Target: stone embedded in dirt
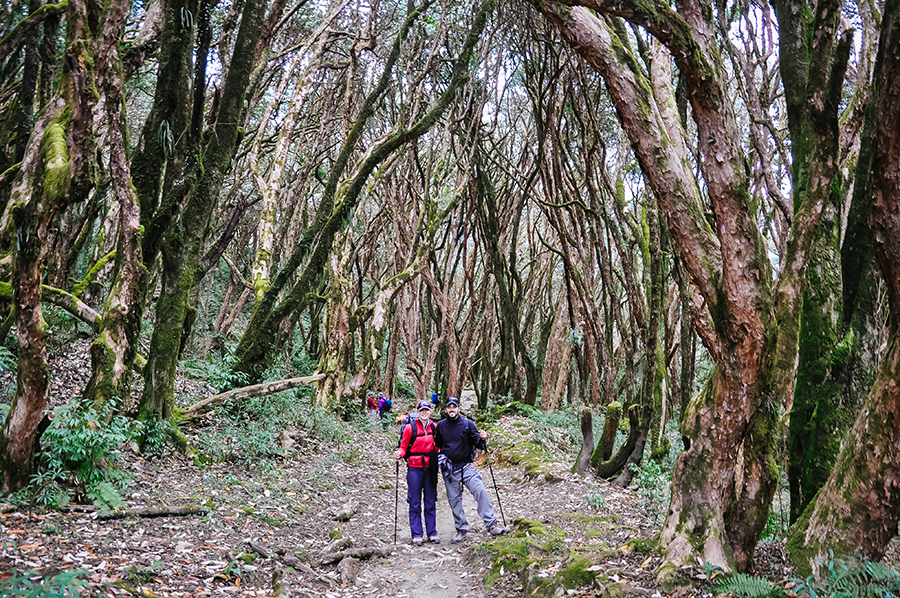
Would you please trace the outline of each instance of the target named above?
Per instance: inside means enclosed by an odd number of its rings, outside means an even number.
[[[345,584],[351,585],[355,583],[360,571],[360,562],[358,559],[351,557],[344,557],[337,566],[337,569],[340,574],[341,582]]]
[[[332,519],[336,521],[343,522],[349,521],[359,510],[359,503],[355,500],[351,500],[343,505],[335,514]]]

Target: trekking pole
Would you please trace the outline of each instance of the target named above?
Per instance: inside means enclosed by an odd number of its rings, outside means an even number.
[[[503,526],[507,528],[507,524],[503,513],[502,506],[500,499],[499,492],[493,472],[491,463],[491,459],[489,451],[487,447],[487,442],[485,439],[485,451],[487,458],[489,469],[497,498],[498,505],[501,515],[503,522]]]
[[[395,506],[394,529],[394,544],[397,545],[397,535],[398,513],[398,503],[399,481],[399,461],[396,462],[395,477]]]

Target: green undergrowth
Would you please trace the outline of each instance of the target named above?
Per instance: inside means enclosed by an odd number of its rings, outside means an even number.
[[[522,586],[522,595],[546,598],[564,594],[568,591],[606,581],[600,574],[600,563],[630,551],[656,550],[655,545],[642,540],[640,545],[621,550],[610,549],[602,545],[594,544],[571,546],[565,542],[566,534],[563,529],[550,524],[529,519],[516,519],[509,534],[495,538],[481,545],[477,553],[487,560],[489,571],[485,579],[485,586],[491,588],[500,578],[513,573],[517,575]],[[598,517],[590,519],[602,524],[606,519]],[[586,518],[580,523],[591,523]]]
[[[88,571],[81,569],[72,569],[49,577],[44,573],[35,569],[18,570],[13,568],[7,577],[0,582],[0,596],[8,597],[37,598],[59,598],[80,596],[79,588],[88,585],[88,582],[81,578],[89,575]]]
[[[714,594],[729,594],[742,598],[781,598],[785,596],[802,596],[810,598],[897,598],[900,594],[900,572],[889,565],[875,562],[863,557],[836,557],[831,553],[828,559],[819,559],[817,574],[801,579],[782,580],[777,583],[761,577],[739,573],[722,576],[710,589]]]
[[[41,437],[41,449],[36,456],[37,470],[26,487],[11,496],[15,504],[57,508],[71,502],[91,503],[103,510],[116,509],[125,503],[121,493],[130,481],[130,477],[116,465],[121,455],[119,449],[122,444],[134,440],[139,430],[139,424],[121,415],[113,415],[117,409],[112,402],[96,409],[77,401],[55,408],[52,422]]]
[[[283,447],[276,439],[301,433],[320,442],[344,444],[352,440],[351,428],[326,409],[314,404],[309,388],[301,388],[265,396],[229,402],[217,409],[217,416],[198,436],[196,442],[201,455],[197,460],[202,463],[215,462],[267,465],[273,461],[291,456],[296,449]]]

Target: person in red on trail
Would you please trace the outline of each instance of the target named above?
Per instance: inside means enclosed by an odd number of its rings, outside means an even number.
[[[434,442],[435,424],[429,419],[432,412],[430,401],[419,401],[417,409],[417,417],[402,426],[400,444],[393,456],[396,460],[407,459],[407,483],[408,487],[407,500],[409,507],[409,520],[413,544],[420,547],[423,542],[422,512],[424,507],[425,530],[429,541],[436,544],[440,543],[436,528],[437,468],[437,456],[438,450]]]
[[[373,421],[377,421],[378,411],[378,401],[373,393],[370,392],[367,397],[367,410],[369,418]]]

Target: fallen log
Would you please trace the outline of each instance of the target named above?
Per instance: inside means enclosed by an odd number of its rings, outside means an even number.
[[[104,520],[121,519],[130,517],[149,518],[164,517],[187,516],[207,513],[208,509],[204,507],[200,507],[192,505],[177,507],[146,507],[130,509],[126,509],[102,512],[97,515],[97,519]]]
[[[309,376],[264,383],[230,390],[207,398],[197,402],[180,413],[179,418],[186,421],[198,419],[210,411],[216,405],[230,399],[236,399],[240,400],[255,397],[264,396],[295,388],[299,386],[316,382],[325,378],[324,374],[319,373]]]

